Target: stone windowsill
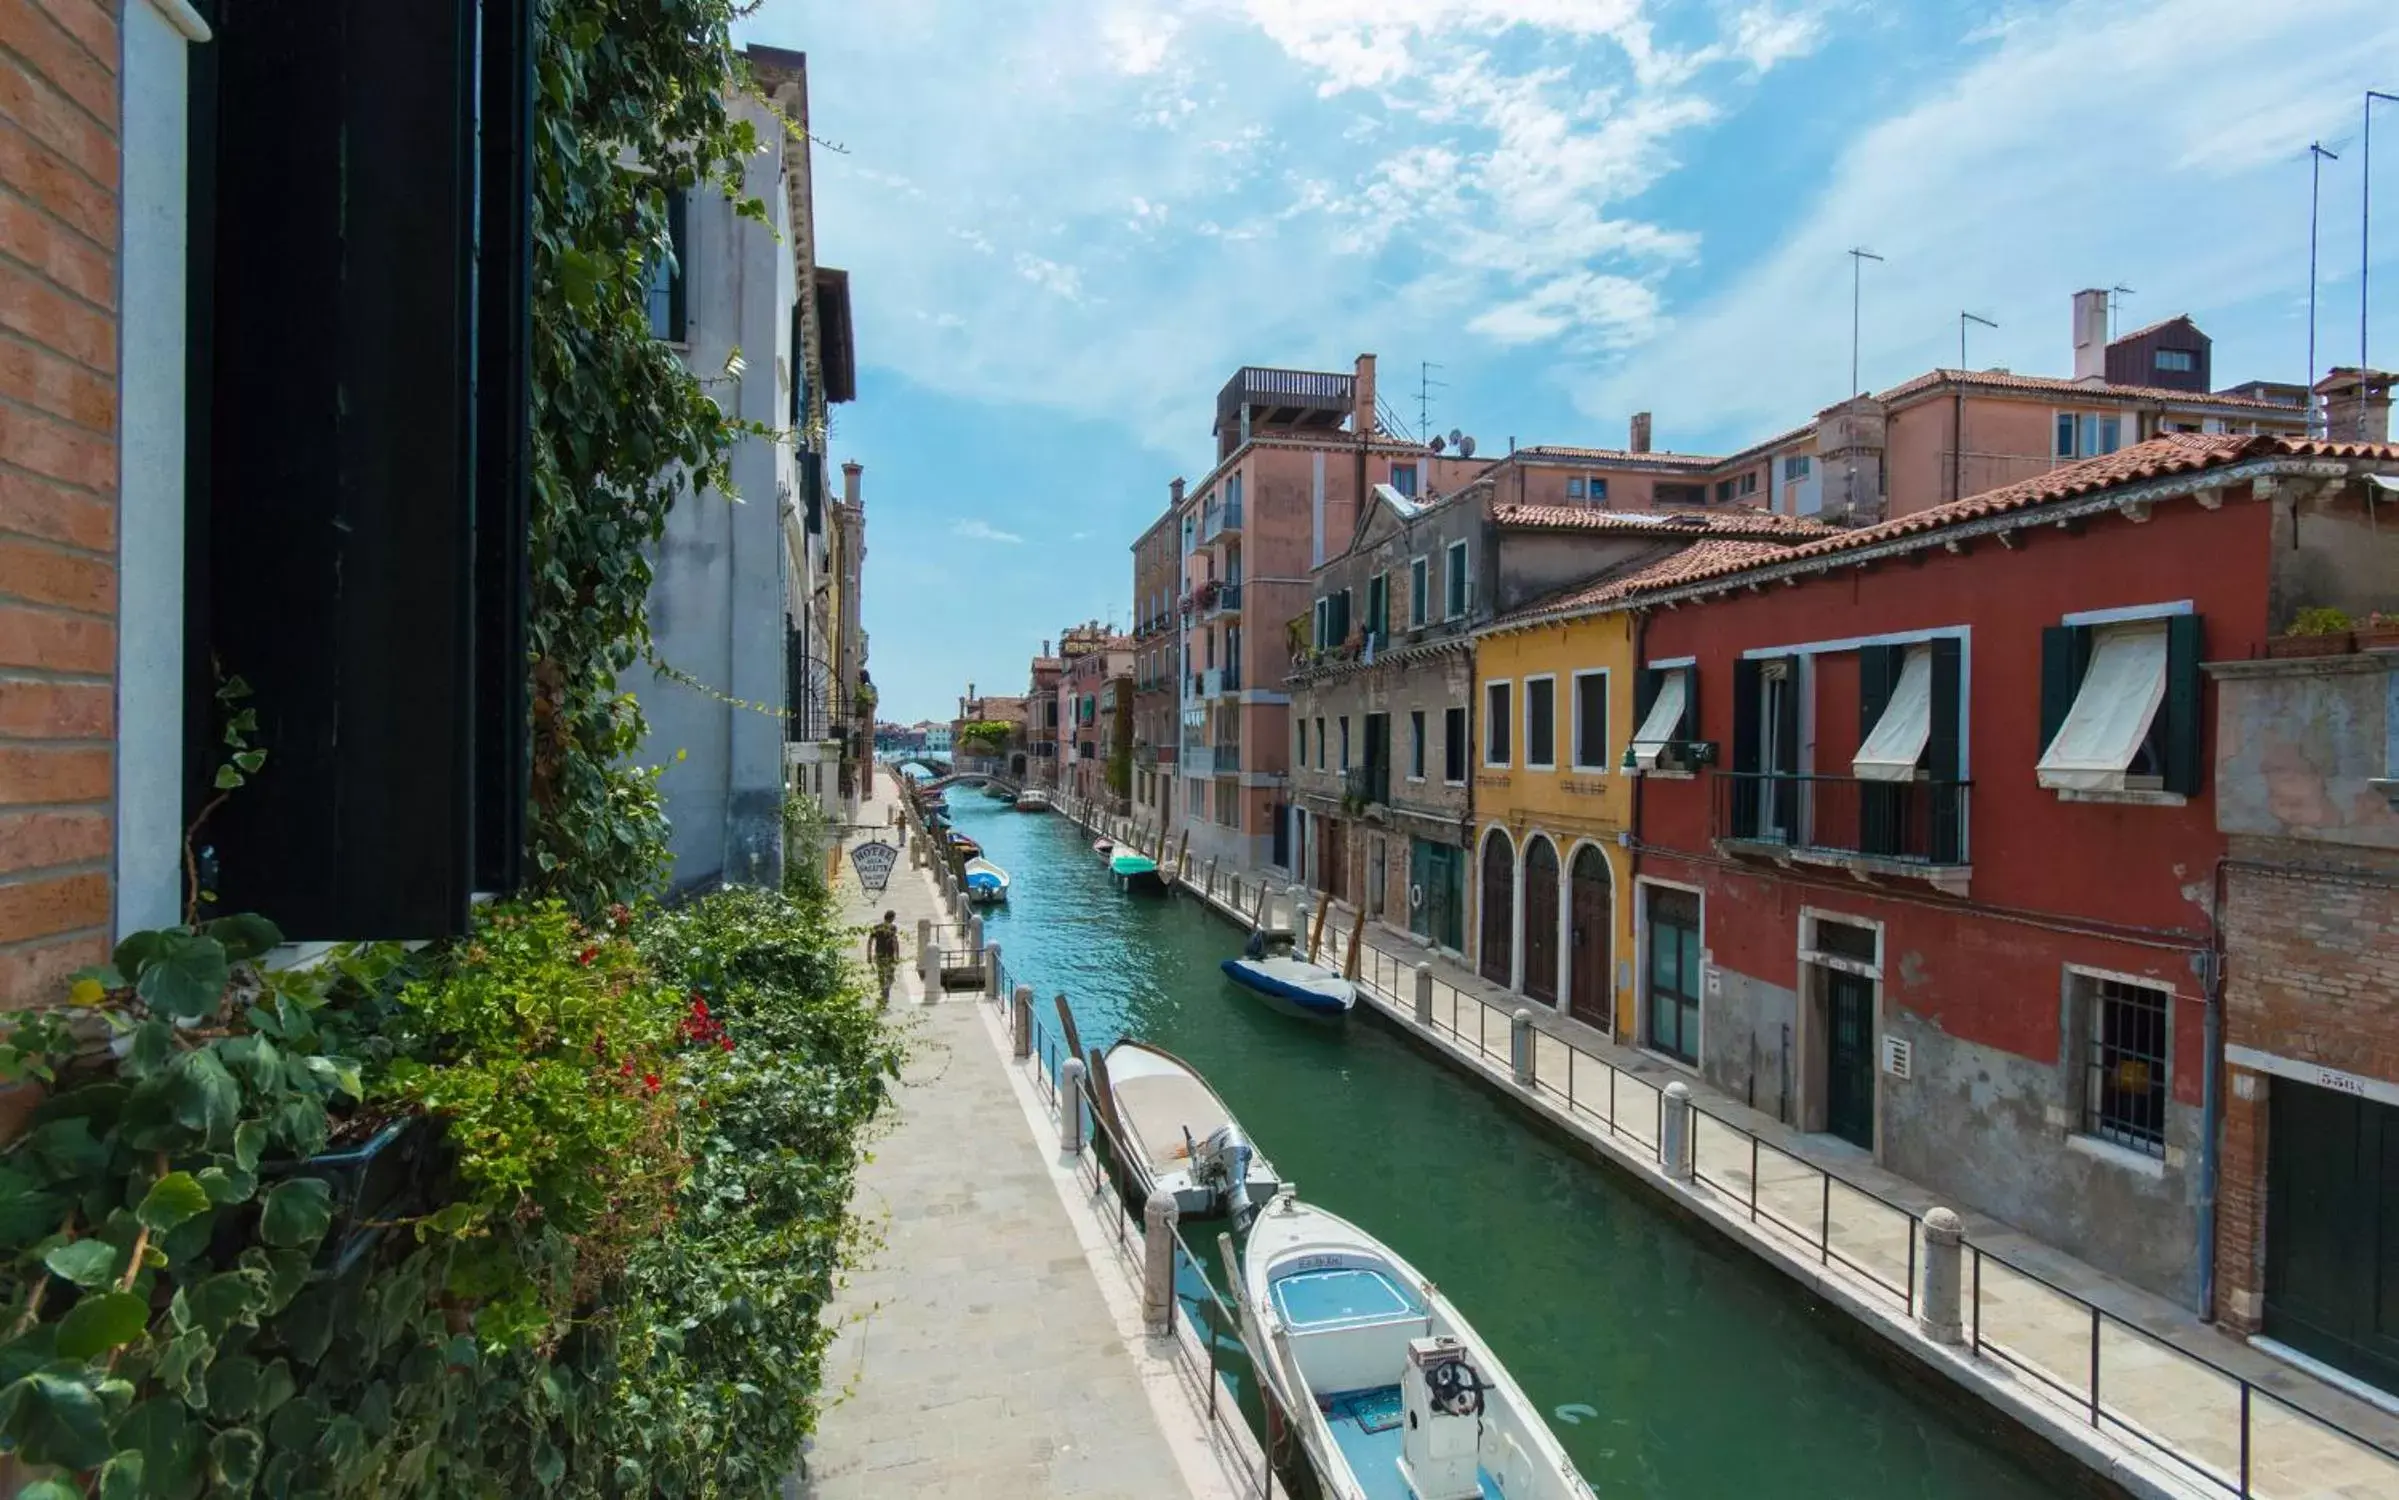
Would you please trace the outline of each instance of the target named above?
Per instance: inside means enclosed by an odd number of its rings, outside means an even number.
[[[2187,805],[2188,798],[2183,794],[2146,789],[2100,790],[2056,789],[2060,802],[2158,807],[2182,807]]]
[[[2162,1181],[2167,1167],[2167,1161],[2095,1137],[2079,1133],[2071,1133],[2065,1138],[2068,1148],[2134,1174]]]

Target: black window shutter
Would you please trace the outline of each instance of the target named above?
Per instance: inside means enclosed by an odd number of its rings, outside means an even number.
[[[1858,782],[1859,848],[1867,854],[1893,855],[1900,850],[1907,789],[1898,784],[1875,781]],[[1904,659],[1904,646],[1870,645],[1860,648],[1860,744],[1871,735],[1889,705]]]
[[[1937,638],[1929,643],[1931,675],[1930,679],[1929,728],[1926,759],[1930,779],[1932,858],[1936,864],[1964,863],[1966,792],[1960,787],[1962,702],[1962,643],[1954,638]]]
[[[1904,647],[1890,645],[1868,645],[1859,649],[1860,701],[1860,743],[1873,732],[1889,705],[1904,658]]]
[[[1762,661],[1745,657],[1733,662],[1733,688],[1734,694],[1731,801],[1731,833],[1738,838],[1756,837],[1758,830],[1760,795],[1756,773],[1761,770],[1762,732],[1761,721]]]
[[[2203,647],[2202,618],[2195,613],[2168,617],[2167,686],[2160,711],[2165,721],[2162,789],[2187,796],[2199,794],[2204,780],[2202,753],[2204,740],[2202,714],[2203,686],[2200,664]]]
[[[1655,669],[1645,667],[1636,669],[1635,680],[1634,725],[1636,734],[1643,726],[1660,690],[1662,673]]]
[[[1777,730],[1777,750],[1775,764],[1767,769],[1785,775],[1795,775],[1799,768],[1799,709],[1803,678],[1801,657],[1787,658],[1787,673],[1786,688],[1780,700]]]
[[[1700,716],[1700,686],[1696,664],[1677,669],[1683,673],[1685,691],[1683,712],[1676,738],[1686,741],[1695,741],[1701,739]]]
[[[2045,753],[2062,728],[2078,695],[2090,652],[2090,628],[2060,625],[2043,628],[2040,687],[2041,741],[2038,753]]]
[[[214,43],[195,52],[194,177],[211,199],[193,220],[193,424],[207,435],[189,454],[192,712],[188,811],[207,806],[221,749],[208,698],[217,669],[249,681],[267,767],[219,807],[205,828],[221,910],[260,910],[294,939],[433,937],[463,931],[475,889],[508,889],[522,844],[525,524],[529,0],[409,6],[326,0],[307,6],[220,6]]]

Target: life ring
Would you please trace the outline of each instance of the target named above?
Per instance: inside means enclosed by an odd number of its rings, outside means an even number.
[[[1411,909],[1421,909],[1424,904],[1424,893],[1421,884],[1412,884],[1409,888],[1409,898]]]

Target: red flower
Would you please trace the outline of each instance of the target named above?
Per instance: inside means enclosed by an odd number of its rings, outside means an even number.
[[[584,948],[578,956],[578,962],[584,966],[589,966],[594,963],[599,954],[599,948],[595,945]]]
[[[710,1012],[704,998],[696,991],[692,994],[692,1008],[694,1016],[704,1021],[709,1018]]]
[[[629,1053],[623,1060],[620,1070],[622,1076],[631,1077],[634,1072],[634,1060]]]
[[[728,1053],[733,1052],[735,1044],[730,1035],[720,1037],[720,1043],[722,1050]]]
[[[654,1096],[660,1091],[661,1083],[658,1075],[654,1073],[644,1075],[644,1086],[647,1093]]]

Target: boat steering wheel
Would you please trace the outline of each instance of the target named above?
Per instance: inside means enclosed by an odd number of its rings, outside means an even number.
[[[1427,1373],[1428,1393],[1436,1409],[1448,1415],[1462,1417],[1480,1416],[1484,1409],[1484,1393],[1492,1389],[1464,1359],[1438,1364]]]

